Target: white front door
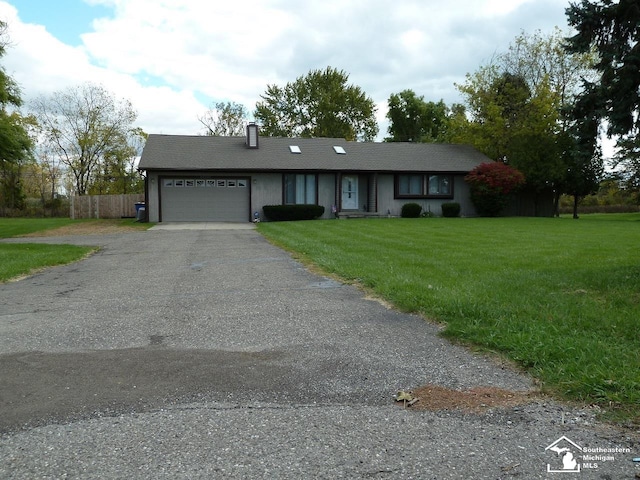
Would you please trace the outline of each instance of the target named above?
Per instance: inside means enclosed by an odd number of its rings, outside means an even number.
[[[358,175],[344,175],[342,178],[342,201],[341,210],[358,210]]]

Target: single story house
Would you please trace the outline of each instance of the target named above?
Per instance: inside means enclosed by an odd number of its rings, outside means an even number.
[[[424,210],[441,216],[441,203],[458,202],[463,216],[474,216],[475,212],[464,176],[476,166],[491,160],[471,146],[444,144],[355,142],[332,138],[290,138],[258,137],[257,125],[249,124],[246,137],[166,135],[149,134],[138,168],[146,173],[146,215],[150,222],[206,221],[217,222],[250,222],[257,216],[264,221],[262,207],[266,205],[297,204],[317,204],[325,207],[323,218],[369,216],[399,216],[403,204],[413,202],[421,204]]]

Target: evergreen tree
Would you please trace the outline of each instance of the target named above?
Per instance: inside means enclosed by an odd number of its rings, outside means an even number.
[[[582,53],[594,50],[598,57],[595,67],[598,73],[597,80],[590,83],[583,93],[581,101],[576,104],[574,118],[584,114],[585,107],[591,108],[587,115],[606,122],[609,136],[617,136],[620,150],[614,161],[614,166],[622,167],[628,178],[640,178],[639,164],[636,159],[640,143],[640,5],[637,0],[605,0],[595,1],[583,0],[579,3],[571,3],[566,12],[569,24],[578,32],[568,40],[567,51]],[[595,149],[595,138],[592,144]]]

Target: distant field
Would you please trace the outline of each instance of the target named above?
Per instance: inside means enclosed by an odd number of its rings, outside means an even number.
[[[578,221],[570,218],[368,219],[265,223],[259,224],[259,231],[273,242],[295,252],[303,261],[312,262],[325,271],[362,285],[405,311],[416,312],[446,325],[444,335],[480,349],[499,352],[512,359],[541,381],[543,390],[562,398],[601,405],[613,419],[640,421],[640,231],[640,214],[583,215]]]

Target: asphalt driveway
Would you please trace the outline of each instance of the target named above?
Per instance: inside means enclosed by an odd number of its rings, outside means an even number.
[[[28,241],[101,245],[101,251],[85,260],[0,287],[0,478],[341,478],[550,478],[546,465],[556,466],[561,455],[544,449],[563,435],[582,447],[631,449],[600,463],[584,461],[580,478],[632,478],[640,468],[630,460],[640,455],[632,434],[593,423],[593,412],[541,400],[524,405],[476,413],[406,410],[393,403],[393,393],[429,383],[460,390],[481,385],[516,390],[529,390],[533,383],[527,377],[438,337],[437,327],[416,316],[401,314],[365,297],[358,289],[309,272],[284,252],[266,242],[254,229],[169,229],[114,235],[32,239]]]

